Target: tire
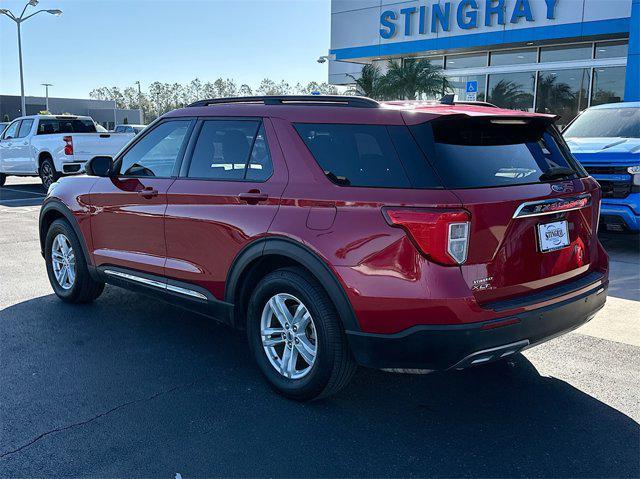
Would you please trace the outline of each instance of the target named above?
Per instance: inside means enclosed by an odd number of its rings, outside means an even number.
[[[42,162],[39,169],[39,175],[45,190],[48,190],[51,184],[58,180],[61,176],[56,170],[53,162],[51,158],[45,158]]]
[[[0,187],[4,186],[6,182],[7,176],[6,174],[0,173]]]
[[[250,348],[261,371],[273,388],[282,395],[295,400],[304,401],[323,398],[336,393],[348,384],[357,368],[348,346],[341,321],[334,306],[326,292],[314,277],[302,269],[294,268],[283,268],[268,274],[258,284],[249,301],[247,319],[247,332]],[[276,315],[271,305],[279,305],[283,304],[292,322],[287,330]],[[264,337],[272,342],[273,346],[263,344],[262,330],[267,327],[277,332]],[[296,318],[295,311],[306,311],[311,315],[309,320],[306,315]],[[290,344],[289,358],[293,357],[294,361],[286,362],[285,355]],[[289,367],[287,371],[281,371],[285,362],[289,365],[293,362],[293,368]],[[296,332],[295,324],[303,326]],[[311,365],[305,358],[312,357]],[[315,345],[315,356],[311,351]]]
[[[105,283],[95,281],[90,275],[81,245],[73,229],[66,220],[57,219],[50,226],[45,239],[45,258],[48,277],[55,294],[63,301],[71,303],[85,303],[90,302],[98,298],[104,290]],[[65,253],[66,258],[61,258],[61,252],[64,253],[64,245],[71,250],[71,254]],[[68,266],[66,279],[61,270],[61,266]],[[55,249],[57,261],[53,261]],[[74,278],[70,277],[71,272]]]

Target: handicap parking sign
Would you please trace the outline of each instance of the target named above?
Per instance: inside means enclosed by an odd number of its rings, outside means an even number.
[[[478,86],[478,82],[476,81],[468,81],[466,84],[466,100],[469,101],[476,101],[477,99]]]

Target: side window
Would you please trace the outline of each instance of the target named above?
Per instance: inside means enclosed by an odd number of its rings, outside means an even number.
[[[138,142],[122,157],[120,169],[121,174],[125,176],[141,176],[172,177],[175,165],[189,129],[190,121],[186,120],[175,120],[161,123]]]
[[[33,119],[26,119],[28,120],[23,120],[19,129],[18,136],[16,137],[20,138],[23,138],[27,136],[30,132],[34,121]]]
[[[188,173],[188,177],[218,180],[230,180],[240,181],[246,179],[257,181],[266,179],[270,176],[272,167],[263,127],[259,121],[245,120],[210,120],[204,122],[196,143]]]
[[[246,173],[246,179],[252,181],[266,181],[271,176],[273,171],[272,162],[265,133],[264,124],[261,124],[260,128],[254,142],[251,158]]]
[[[3,134],[3,139],[7,139],[16,138],[18,131],[20,121],[15,121],[9,125],[5,131],[4,136]]]
[[[315,124],[296,124],[295,127],[328,179],[341,186],[412,188],[412,183],[394,147],[387,127],[380,125]],[[428,168],[426,161],[420,167]]]

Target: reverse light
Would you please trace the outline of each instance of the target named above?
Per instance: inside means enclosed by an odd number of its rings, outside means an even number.
[[[64,135],[63,140],[65,142],[64,153],[66,155],[72,155],[74,154],[72,137],[70,136],[65,136]]]
[[[464,263],[467,258],[470,228],[470,214],[462,210],[446,210],[407,208],[383,208],[384,217],[390,225],[404,229],[411,240],[421,253],[438,263],[445,265],[456,265]]]

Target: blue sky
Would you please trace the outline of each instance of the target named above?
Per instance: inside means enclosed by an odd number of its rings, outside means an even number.
[[[22,24],[23,51],[26,95],[44,95],[43,83],[54,83],[50,96],[87,98],[93,88],[101,86],[129,86],[139,79],[144,88],[154,81],[186,83],[196,77],[204,81],[212,81],[219,77],[232,78],[239,84],[246,83],[255,88],[265,76],[277,81],[284,79],[290,83],[327,80],[327,65],[316,63],[317,56],[326,54],[329,47],[330,0],[42,0],[37,8],[64,10],[62,17],[40,14]],[[16,32],[15,23],[0,15],[0,94],[20,94]],[[18,15],[27,0],[0,0],[0,8],[8,8]]]

